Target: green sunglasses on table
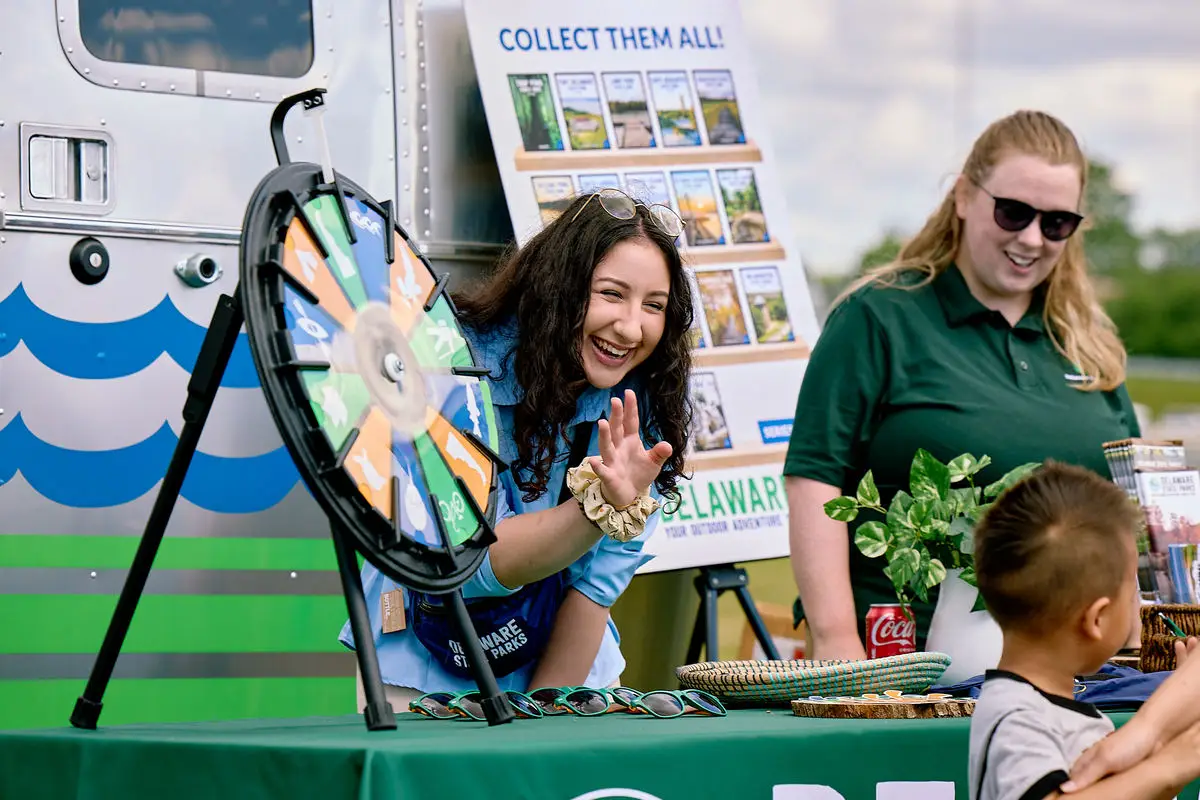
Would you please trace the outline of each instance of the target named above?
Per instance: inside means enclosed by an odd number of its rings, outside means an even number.
[[[429,692],[409,702],[409,710],[437,719],[448,719],[463,717],[478,721],[486,721],[486,716],[483,710],[481,693],[476,690],[456,693],[446,692]],[[517,716],[521,718],[535,718],[543,716],[542,707],[528,696],[520,692],[509,690],[504,693]]]
[[[692,712],[713,716],[725,716],[728,712],[716,697],[702,690],[690,689],[673,691],[660,690],[644,693],[629,687],[597,688],[585,687],[548,687],[534,690],[528,694],[540,707],[545,715],[552,715],[568,713],[584,716],[594,716],[608,712],[614,705],[623,710],[648,713],[658,718],[674,718]]]

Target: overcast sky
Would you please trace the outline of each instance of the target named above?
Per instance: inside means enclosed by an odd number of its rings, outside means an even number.
[[[794,236],[807,269],[820,274],[854,268],[860,255],[890,227],[910,235],[932,211],[976,136],[989,122],[1018,108],[1039,108],[1061,117],[1079,136],[1088,155],[1114,165],[1120,185],[1135,196],[1134,222],[1139,227],[1200,227],[1200,3],[1181,0],[742,0],[742,8],[787,195]]]

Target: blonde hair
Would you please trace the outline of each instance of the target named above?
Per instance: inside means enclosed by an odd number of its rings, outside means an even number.
[[[1048,276],[1043,317],[1054,347],[1089,379],[1072,385],[1086,391],[1114,389],[1125,381],[1126,353],[1114,325],[1097,300],[1088,274],[1081,230],[1068,240],[1061,257]],[[1022,110],[991,123],[975,142],[962,170],[962,175],[981,185],[1005,155],[1016,153],[1040,157],[1053,165],[1070,164],[1078,169],[1081,180],[1081,197],[1087,185],[1087,161],[1072,131],[1058,119],[1043,112]],[[927,284],[954,262],[962,241],[962,223],[956,212],[954,187],[918,233],[904,245],[895,261],[868,271],[834,299],[835,305],[867,284],[878,284],[911,289]],[[921,281],[898,283],[898,277],[917,271],[926,275]]]

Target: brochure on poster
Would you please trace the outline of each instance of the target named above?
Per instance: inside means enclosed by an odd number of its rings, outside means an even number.
[[[467,0],[465,7],[474,61],[499,169],[518,241],[524,242],[579,195],[609,186],[622,189],[643,203],[667,203],[686,221],[679,245],[692,274],[696,303],[692,395],[696,410],[688,463],[692,479],[683,485],[683,502],[646,546],[658,556],[643,569],[653,571],[778,557],[788,554],[786,508],[780,475],[800,383],[818,326],[793,237],[776,162],[737,3],[720,0],[683,0],[587,2],[576,0],[533,0],[513,5]]]

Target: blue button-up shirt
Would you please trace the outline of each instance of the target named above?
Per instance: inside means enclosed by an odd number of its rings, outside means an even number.
[[[423,691],[463,691],[476,688],[474,682],[446,672],[408,629],[383,635],[381,620],[381,595],[400,587],[366,561],[360,574],[384,683]],[[603,607],[610,607],[625,589],[638,568],[653,557],[642,553],[643,545],[657,527],[661,512],[654,512],[641,535],[625,544],[603,535],[593,547],[567,568],[566,584]],[[481,365],[491,369],[491,392],[499,428],[499,453],[506,462],[512,463],[517,456],[513,433],[513,412],[524,391],[516,382],[509,356],[516,341],[516,328],[509,326],[482,333],[465,329]],[[510,516],[544,510],[555,506],[568,466],[569,448],[561,444],[548,477],[546,493],[527,504],[509,469],[498,476],[496,523]],[[619,647],[619,633],[610,617],[585,686],[608,686],[618,679],[626,664]],[[572,441],[576,425],[596,422],[607,415],[610,398],[634,387],[630,379],[610,390],[587,387],[577,401],[576,413],[567,426],[566,441]],[[505,596],[522,588],[504,586],[493,573],[489,552],[474,575],[461,586],[465,599]],[[528,690],[537,660],[497,680],[502,690]],[[338,639],[353,649],[353,637],[347,620]],[[598,455],[598,430],[593,430],[588,455]],[[404,590],[407,617],[411,619],[412,601]]]

